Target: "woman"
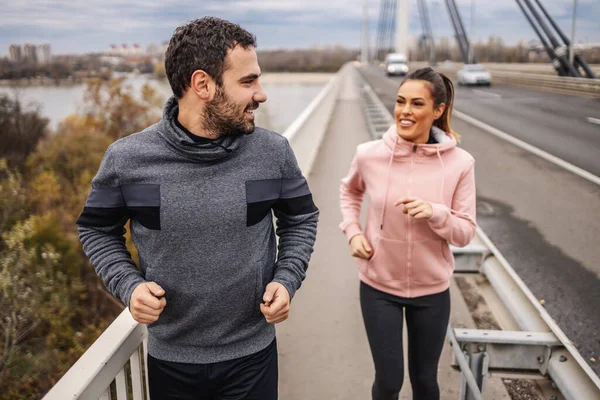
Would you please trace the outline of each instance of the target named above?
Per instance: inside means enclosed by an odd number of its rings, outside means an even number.
[[[341,182],[341,209],[344,221],[339,225],[349,240],[352,256],[356,257],[360,272],[360,298],[363,317],[375,366],[375,379],[372,389],[372,399],[377,400],[398,399],[404,376],[402,342],[403,316],[405,312],[408,335],[409,374],[415,400],[439,399],[437,369],[450,314],[449,282],[454,268],[454,259],[447,242],[460,247],[467,245],[475,234],[475,198],[474,159],[465,151],[457,147],[457,136],[450,128],[454,91],[452,83],[447,77],[427,67],[410,73],[400,86],[394,111],[395,125],[391,126],[382,139],[359,145],[348,175]],[[362,230],[359,220],[361,205],[365,194],[370,198],[366,229]]]

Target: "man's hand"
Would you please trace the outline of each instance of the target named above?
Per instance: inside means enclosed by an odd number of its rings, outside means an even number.
[[[286,288],[281,284],[277,282],[272,282],[267,285],[263,298],[264,303],[259,306],[268,323],[273,324],[285,321],[288,318],[290,309],[290,297]]]
[[[366,238],[363,234],[357,234],[351,238],[350,245],[351,255],[354,257],[361,258],[367,260],[369,260],[374,254],[371,246]]]
[[[165,292],[159,285],[153,282],[139,284],[132,293],[129,306],[131,313],[135,321],[145,324],[149,324],[158,320],[159,316],[166,305],[166,301],[164,297],[159,299],[159,297],[164,296]]]
[[[419,198],[412,196],[407,196],[400,200],[395,203],[395,207],[404,204],[403,213],[407,214],[417,219],[430,219],[433,215],[433,211],[432,207],[430,203]]]

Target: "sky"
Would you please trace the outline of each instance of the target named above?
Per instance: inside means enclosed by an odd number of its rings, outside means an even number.
[[[158,44],[169,40],[175,28],[191,20],[208,15],[224,18],[239,24],[256,35],[258,40],[258,50],[307,48],[318,46],[338,44],[350,48],[358,48],[360,43],[363,5],[368,2],[370,32],[373,44],[375,40],[381,0],[107,0],[3,0],[0,16],[0,56],[6,56],[11,44],[34,44],[51,43],[53,54],[82,53],[104,51],[111,44],[139,44],[144,47],[153,43]],[[505,44],[513,44],[520,40],[538,39],[514,0],[456,0],[466,28],[470,32],[472,1],[475,7],[473,30],[469,35],[477,41],[491,36],[501,36]],[[600,0],[578,0],[576,24],[576,42],[600,42]],[[453,36],[452,29],[444,0],[427,0],[434,36]],[[573,7],[573,0],[540,0],[570,38]],[[416,0],[409,0],[409,35],[421,35],[421,27]]]

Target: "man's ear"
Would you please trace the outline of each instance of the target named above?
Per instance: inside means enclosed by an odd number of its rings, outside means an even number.
[[[190,83],[190,90],[194,92],[199,98],[206,101],[210,101],[214,97],[216,86],[216,84],[212,78],[209,74],[202,70],[196,70],[192,75]]]

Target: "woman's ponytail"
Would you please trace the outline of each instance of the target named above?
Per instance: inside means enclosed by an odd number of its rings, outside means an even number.
[[[434,126],[435,126],[441,129],[445,132],[453,135],[457,142],[460,141],[460,135],[455,132],[451,129],[451,118],[453,109],[454,99],[454,86],[451,80],[447,76],[442,73],[438,73],[442,80],[444,85],[446,94],[445,105],[445,109],[441,117],[434,121]]]

